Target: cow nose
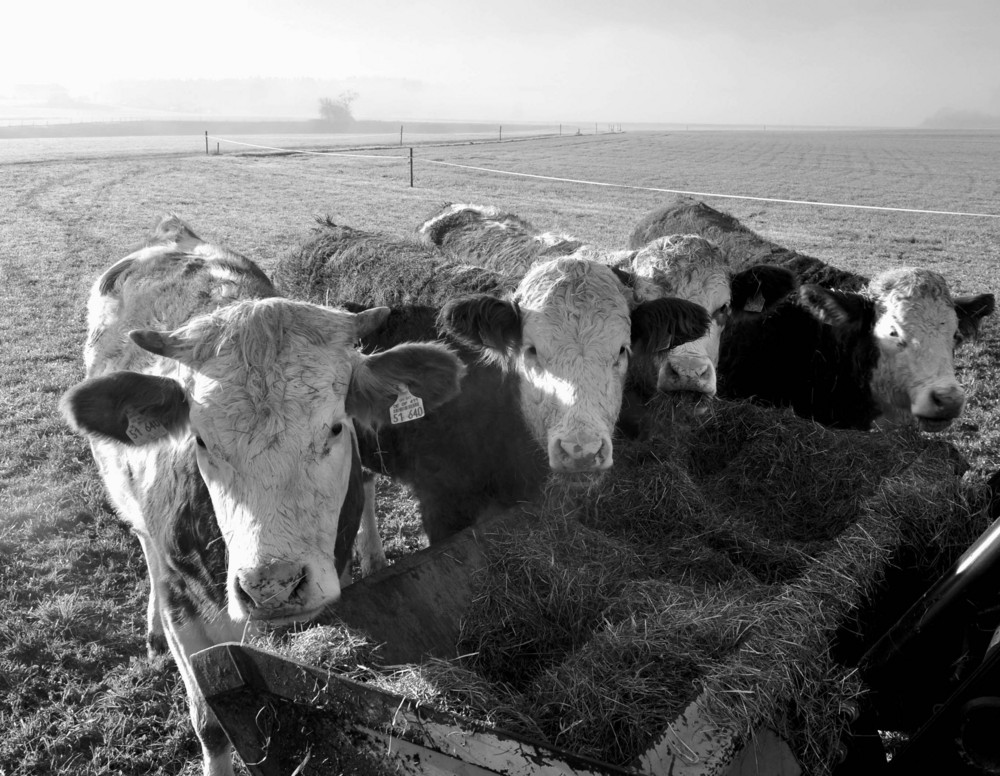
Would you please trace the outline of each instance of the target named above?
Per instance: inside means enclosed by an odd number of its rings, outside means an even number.
[[[663,393],[686,390],[704,393],[710,396],[716,393],[716,375],[714,366],[711,361],[706,357],[671,354],[662,364],[658,377],[657,390]]]
[[[575,437],[568,437],[564,439],[556,439],[550,447],[550,466],[557,471],[567,471],[576,472],[600,470],[610,467],[612,455],[612,445],[609,437],[597,437],[590,439]]]
[[[307,587],[307,570],[301,562],[273,560],[264,564],[239,570],[236,577],[237,585],[237,594],[241,602],[252,617],[267,617],[270,612],[275,611],[294,603],[299,591]]]
[[[951,417],[957,415],[964,403],[964,394],[960,387],[956,386],[949,386],[931,389],[930,396],[932,405],[939,416]]]

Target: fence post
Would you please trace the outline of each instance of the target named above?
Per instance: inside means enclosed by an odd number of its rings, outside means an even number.
[[[209,145],[208,132],[206,129],[205,134],[205,139],[206,155],[209,155]]]
[[[409,147],[409,158],[410,180],[410,188],[414,187],[413,164],[413,147]]]
[[[403,125],[401,125],[400,128],[400,136],[399,145],[402,146],[403,142]]]
[[[498,140],[502,142],[502,125],[500,125],[499,128],[499,136]]]
[[[220,144],[221,143],[217,142],[217,150],[216,155],[220,155]]]

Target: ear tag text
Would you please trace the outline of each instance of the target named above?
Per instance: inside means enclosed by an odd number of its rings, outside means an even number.
[[[160,439],[168,435],[167,429],[155,418],[130,408],[125,410],[128,423],[125,433],[135,445],[140,446]]]
[[[390,417],[392,424],[398,424],[408,422],[423,417],[425,413],[422,399],[411,394],[406,386],[400,386],[400,390],[396,401],[390,408]]]

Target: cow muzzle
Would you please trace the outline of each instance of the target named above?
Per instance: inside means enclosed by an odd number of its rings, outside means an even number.
[[[710,358],[704,355],[670,353],[662,364],[658,372],[657,390],[662,393],[669,393],[679,391],[689,391],[714,396],[716,392],[716,369]]]
[[[919,392],[911,404],[911,412],[916,420],[920,429],[924,431],[935,432],[943,430],[949,426],[952,420],[961,414],[965,401],[965,393],[957,383],[947,383],[945,384],[926,387]]]
[[[320,574],[301,561],[288,561],[273,559],[263,564],[239,569],[235,577],[235,588],[231,608],[235,605],[243,616],[250,619],[274,621],[279,620],[286,621],[311,619],[326,605],[338,599],[340,592],[339,583],[335,574],[328,580],[319,580]]]
[[[609,436],[575,434],[562,437],[554,437],[549,442],[549,463],[553,471],[561,473],[577,473],[601,471],[609,468],[612,464],[612,443]]]

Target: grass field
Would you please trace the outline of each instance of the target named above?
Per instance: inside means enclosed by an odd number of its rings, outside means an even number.
[[[671,194],[508,176],[429,164],[433,160],[540,175],[635,186],[901,208],[1000,213],[1000,135],[979,133],[739,132],[679,132],[558,137],[511,143],[415,147],[415,187],[404,160],[237,153],[233,148],[206,157],[203,137],[45,141],[6,141],[0,148],[0,717],[0,774],[198,773],[198,748],[186,719],[185,695],[168,658],[151,663],[144,656],[145,569],[137,543],[110,513],[85,441],[67,432],[55,410],[60,394],[81,378],[85,294],[102,269],[137,247],[160,212],[175,211],[201,232],[253,258],[270,272],[282,254],[302,240],[315,217],[329,215],[339,223],[405,235],[442,202],[498,204],[534,222],[609,248],[622,247],[639,216],[670,198]],[[903,264],[941,270],[958,294],[999,290],[1000,219],[887,212],[705,198],[775,242],[864,274]],[[968,410],[947,435],[972,461],[971,477],[982,477],[1000,465],[1000,326],[989,318],[981,342],[959,352],[959,375],[969,391]],[[388,537],[397,554],[414,545],[413,534]],[[261,144],[283,146],[286,138],[266,138]]]

